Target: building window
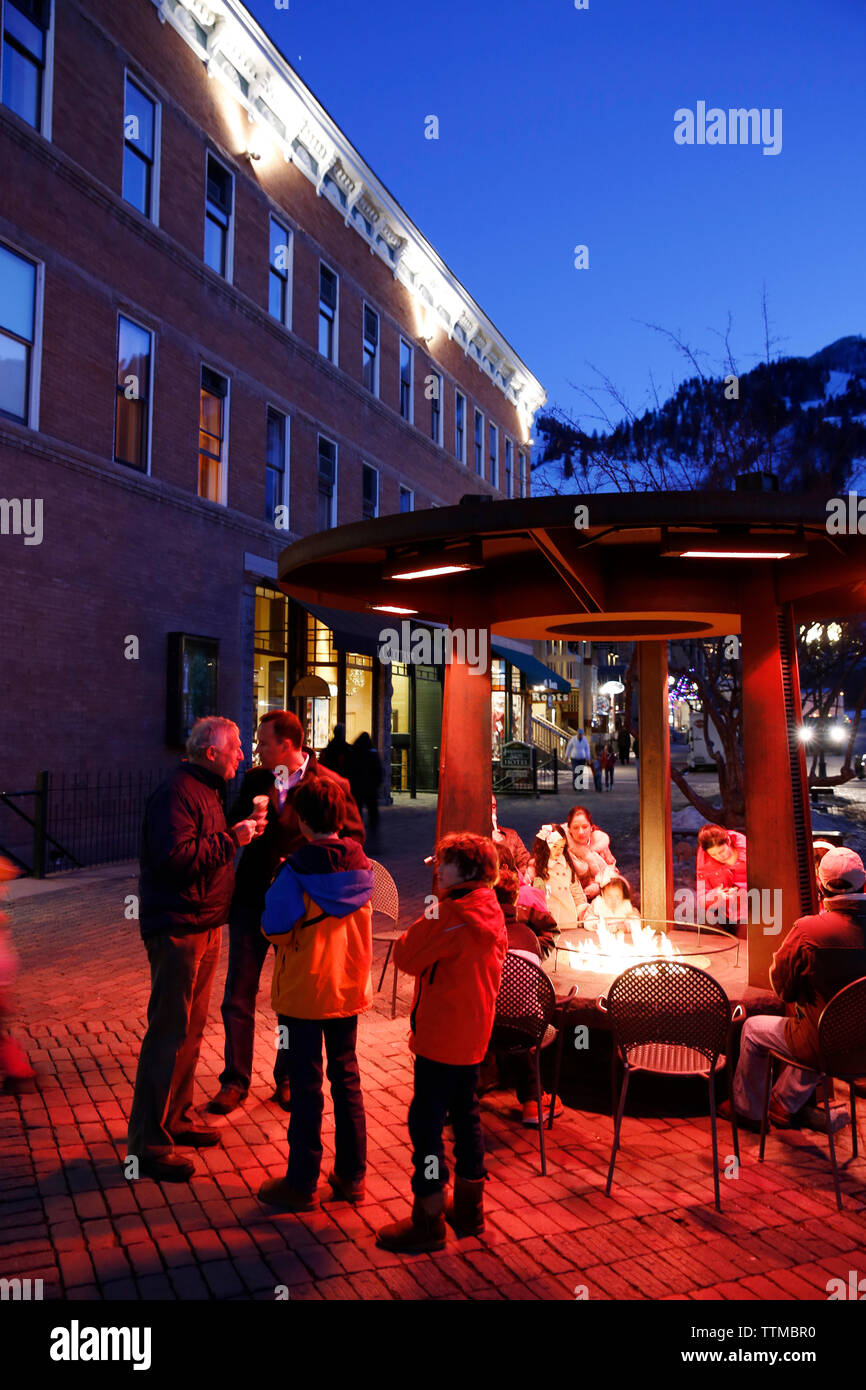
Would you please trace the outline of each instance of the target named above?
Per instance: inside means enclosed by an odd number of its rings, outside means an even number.
[[[148,471],[152,336],[150,332],[128,318],[119,315],[118,339],[114,460],[144,472]]]
[[[526,457],[525,453],[519,451],[518,458],[518,469],[519,489],[518,494],[521,498],[527,496],[527,486]]]
[[[318,439],[318,491],[317,530],[322,531],[329,529],[336,524],[337,445],[319,434]]]
[[[158,181],[157,172],[158,134],[158,106],[127,74],[125,85],[123,173],[122,171],[122,197],[154,222],[157,218]]]
[[[284,515],[277,517],[277,508],[288,506],[288,491],[287,487],[289,426],[287,416],[268,406],[267,415],[265,520],[271,523],[279,522],[279,529],[288,530]]]
[[[319,286],[319,335],[318,348],[320,353],[330,361],[336,363],[337,359],[337,320],[338,298],[338,276],[326,266],[320,263]]]
[[[227,432],[228,380],[203,365],[201,372],[200,421],[198,495],[210,501],[222,503],[225,499],[225,487],[224,482]]]
[[[254,643],[254,701],[256,727],[269,710],[287,708],[287,680],[289,605],[286,596],[260,585],[255,592]]]
[[[513,442],[506,438],[505,443],[505,493],[508,498],[513,497]]]
[[[442,376],[435,372],[430,374],[427,385],[430,392],[431,413],[430,430],[432,440],[439,446],[442,441],[441,435],[442,415],[441,407],[442,385]]]
[[[212,155],[208,153],[206,179],[206,206],[204,260],[208,266],[227,279],[231,279],[231,245],[233,198],[233,176]]]
[[[413,420],[412,403],[412,347],[401,337],[400,342],[400,415],[409,422]]]
[[[3,0],[2,80],[0,84],[0,101],[36,130],[43,132],[46,65],[51,12],[50,0]]]
[[[269,313],[282,324],[288,325],[290,321],[290,276],[292,241],[292,233],[271,215],[269,222],[270,249],[269,254]]]
[[[379,315],[365,304],[363,311],[363,384],[373,395],[378,395],[379,387]]]
[[[362,515],[364,519],[371,519],[378,516],[379,494],[379,474],[377,469],[370,465],[364,464],[362,471]]]
[[[36,326],[37,268],[35,264],[0,244],[0,415],[27,424],[31,417],[32,376]]]
[[[401,513],[406,513],[414,511],[414,499],[415,495],[413,490],[409,489],[400,484],[399,495],[399,508]]]
[[[484,418],[482,413],[476,409],[474,416],[474,463],[475,471],[478,476],[483,477],[484,473],[483,456],[483,432]]]
[[[458,390],[455,395],[455,455],[460,462],[465,464],[466,460],[466,398]]]
[[[498,488],[498,429],[493,424],[489,424],[489,481],[494,488]]]

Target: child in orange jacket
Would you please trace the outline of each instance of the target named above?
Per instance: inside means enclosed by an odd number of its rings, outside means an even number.
[[[480,1067],[491,1036],[507,940],[503,911],[492,889],[498,878],[498,854],[492,839],[468,833],[445,835],[436,848],[439,900],[409,927],[395,947],[395,962],[400,969],[418,977],[411,1016],[410,1047],[415,1054],[414,1093],[408,1119],[413,1148],[413,1216],[380,1229],[376,1242],[384,1248],[409,1253],[443,1249],[446,1242],[446,1218],[459,1234],[478,1234],[483,1228],[484,1146],[476,1091]],[[448,1116],[454,1131],[456,1170],[453,1204],[446,1209],[445,1192],[448,1176],[442,1134]]]

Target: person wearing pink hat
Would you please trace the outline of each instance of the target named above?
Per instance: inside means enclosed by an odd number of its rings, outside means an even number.
[[[797,920],[773,959],[769,981],[779,998],[794,1009],[788,1016],[757,1016],[747,1019],[742,1031],[739,1061],[734,1079],[733,1096],[737,1120],[745,1128],[760,1129],[766,1057],[769,1047],[788,1054],[794,1062],[819,1066],[818,1021],[823,1008],[841,988],[866,975],[866,874],[861,857],[850,849],[833,847],[821,859],[817,875],[824,911]],[[799,1112],[808,1105],[818,1080],[815,1073],[783,1067],[770,1095],[770,1119],[777,1128],[791,1128]],[[730,1119],[728,1102],[719,1107],[719,1113]],[[842,1125],[848,1117],[840,1111]]]

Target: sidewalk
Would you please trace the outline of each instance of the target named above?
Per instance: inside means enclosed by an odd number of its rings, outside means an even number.
[[[764,1165],[757,1165],[757,1137],[742,1134],[740,1177],[722,1182],[723,1215],[714,1212],[709,1124],[704,1083],[636,1081],[630,1093],[612,1198],[603,1196],[611,1135],[607,1041],[593,1033],[588,1051],[576,1051],[566,1040],[563,1088],[566,1110],[548,1135],[549,1177],[540,1178],[537,1135],[521,1126],[514,1093],[494,1091],[481,1101],[488,1153],[487,1228],[481,1239],[454,1240],[442,1254],[405,1258],[376,1249],[376,1227],[408,1212],[409,1145],[405,1118],[411,1094],[411,1061],[407,1041],[411,981],[401,976],[397,1019],[390,1020],[390,979],[359,1027],[359,1052],[369,1128],[368,1202],[356,1210],[335,1202],[302,1217],[271,1214],[254,1197],[261,1180],[285,1172],[285,1114],[270,1102],[274,1020],[269,1003],[270,962],[259,995],[254,1082],[246,1106],[220,1123],[224,1146],[195,1156],[199,1173],[189,1184],[161,1186],[123,1178],[127,1120],[148,992],[147,962],[135,922],[124,917],[127,896],[136,892],[134,863],[16,886],[10,914],[22,966],[15,1028],[40,1076],[37,1095],[0,1098],[0,1278],[43,1278],[46,1299],[274,1299],[277,1286],[287,1285],[292,1299],[573,1299],[580,1284],[592,1299],[825,1299],[828,1279],[866,1273],[866,1163],[860,1159],[843,1167],[844,1213],[836,1213],[826,1142],[811,1132],[772,1132]],[[422,861],[434,843],[435,797],[383,808],[378,856],[392,869],[401,892],[401,918],[406,922],[422,908],[431,875]],[[198,1072],[201,1104],[215,1093],[222,1064],[220,1006],[227,954],[225,939]],[[584,797],[618,848],[636,817],[634,773],[610,794]],[[540,821],[561,817],[575,797],[501,798],[500,818],[529,839]],[[325,1099],[325,1165],[333,1157],[333,1115]],[[724,1164],[731,1132],[721,1125],[720,1148]],[[842,1161],[850,1155],[849,1129],[839,1140]]]

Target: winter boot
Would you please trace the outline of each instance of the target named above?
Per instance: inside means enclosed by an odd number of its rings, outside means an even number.
[[[377,1234],[376,1242],[380,1247],[394,1252],[411,1254],[437,1251],[446,1248],[447,1232],[444,1216],[444,1192],[439,1192],[425,1198],[415,1197],[411,1217],[384,1227]]]
[[[453,1197],[446,1201],[444,1214],[445,1220],[452,1228],[458,1237],[475,1236],[480,1235],[484,1230],[483,1196],[484,1192],[484,1179],[474,1180],[466,1180],[455,1174]]]

